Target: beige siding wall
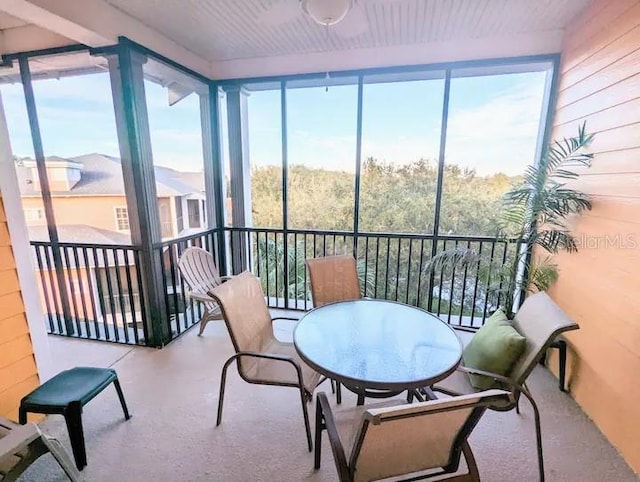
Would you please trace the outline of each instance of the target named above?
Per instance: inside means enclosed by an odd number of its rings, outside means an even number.
[[[640,284],[640,2],[636,0],[594,0],[588,9],[568,27],[563,46],[560,88],[554,122],[554,138],[573,135],[579,123],[586,120],[588,130],[597,134],[592,149],[596,156],[591,168],[583,170],[577,187],[593,195],[594,209],[575,220],[572,227],[582,244],[579,254],[557,256],[561,277],[550,293],[562,307],[580,323],[581,329],[568,335],[572,356],[570,363],[570,388],[574,397],[626,459],[636,472],[640,472],[640,403],[640,297],[638,291]]]
[[[0,304],[1,308],[0,313],[0,415],[17,420],[17,411],[20,400],[23,396],[38,386],[39,380],[22,297],[9,236],[2,199],[0,196]]]
[[[115,211],[116,207],[127,207],[126,198],[123,196],[85,196],[77,197],[53,197],[54,214],[58,225],[76,225],[80,224],[92,226],[103,229],[113,231],[117,231]],[[22,197],[22,203],[25,210],[39,208],[43,208],[43,202],[41,197]],[[42,218],[39,222],[27,220],[27,225],[41,225],[46,226],[46,219]]]

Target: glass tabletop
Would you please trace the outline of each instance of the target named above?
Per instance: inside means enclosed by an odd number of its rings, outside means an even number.
[[[395,302],[380,300],[355,300],[329,304],[311,311],[303,316],[294,331],[294,342],[296,349],[303,360],[319,372],[344,384],[364,389],[394,390],[428,386],[448,376],[459,364],[462,352],[461,342],[452,328],[435,316],[421,309]]]

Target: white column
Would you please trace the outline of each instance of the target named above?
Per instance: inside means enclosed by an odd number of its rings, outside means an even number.
[[[22,206],[21,200],[2,100],[0,94],[0,189],[6,214],[13,252],[24,304],[40,381],[43,382],[55,375],[53,367],[51,355],[40,297],[36,279],[32,252]]]

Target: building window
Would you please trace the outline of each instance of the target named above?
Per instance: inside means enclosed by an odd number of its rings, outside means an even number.
[[[187,205],[189,224],[189,228],[197,228],[201,227],[200,211],[199,202],[198,200],[187,200]]]
[[[28,208],[24,210],[25,214],[25,218],[27,222],[36,222],[45,220],[45,214],[43,208]]]
[[[128,212],[126,207],[115,207],[116,229],[119,231],[128,231],[130,228],[129,223]]]

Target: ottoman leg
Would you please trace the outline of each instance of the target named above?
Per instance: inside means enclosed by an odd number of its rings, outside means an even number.
[[[19,422],[22,426],[23,425],[27,423],[27,411],[25,406],[21,403],[19,410]]]
[[[130,419],[130,416],[126,403],[120,384],[118,378],[116,377],[113,382],[115,387],[122,407],[126,421]]]
[[[69,405],[64,415],[70,439],[72,449],[77,469],[82,470],[87,464],[86,453],[82,422],[82,405],[74,403]]]

